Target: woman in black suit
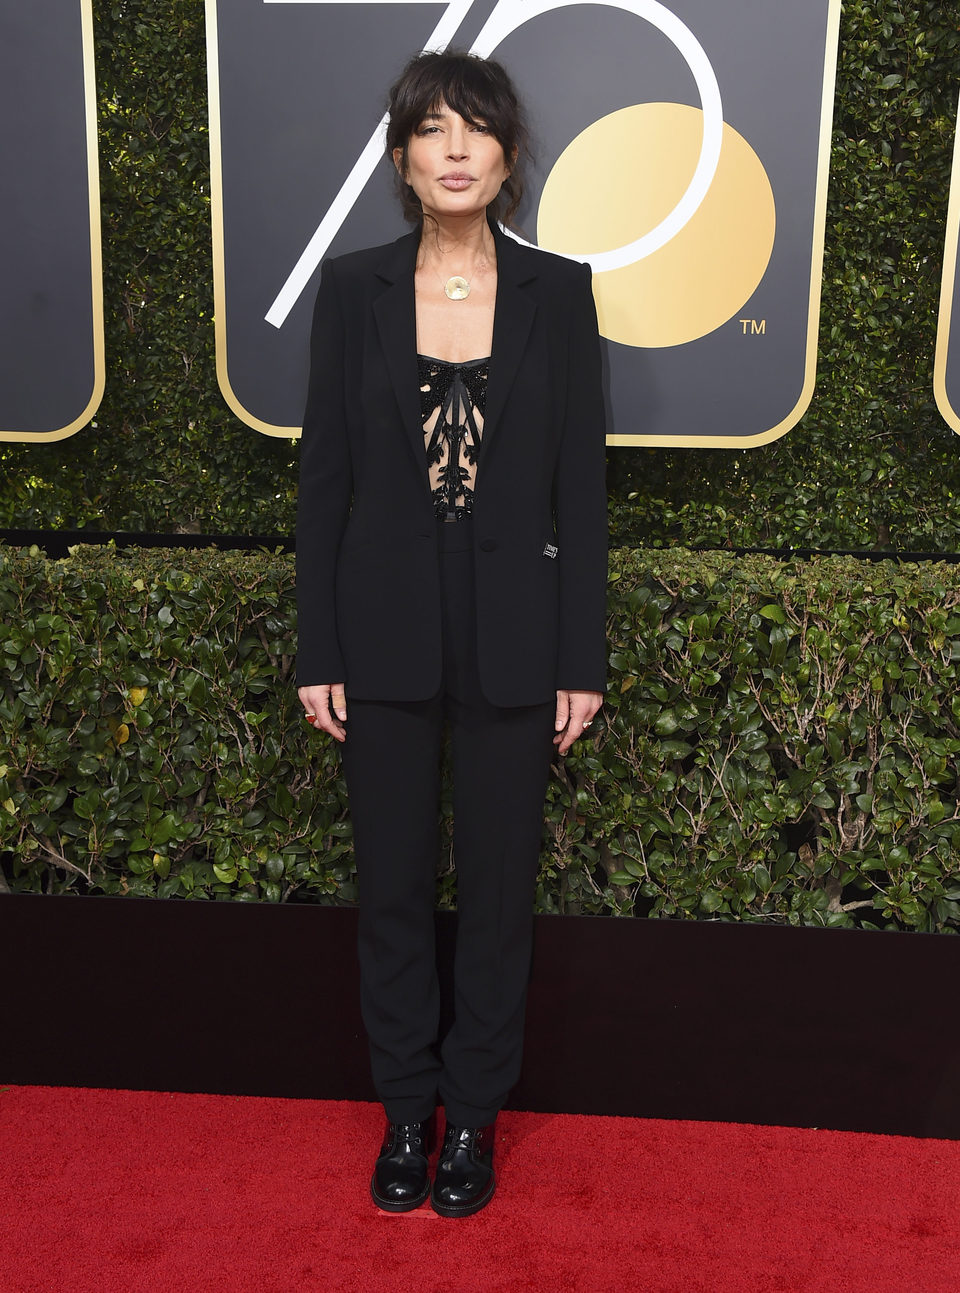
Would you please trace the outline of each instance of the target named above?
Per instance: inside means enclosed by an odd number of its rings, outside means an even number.
[[[353,823],[360,898],[361,995],[375,1084],[388,1123],[370,1187],[377,1205],[403,1212],[426,1200],[443,1216],[468,1216],[494,1194],[493,1137],[496,1116],[519,1073],[542,813],[552,746],[564,755],[601,706],[605,672],[606,507],[599,343],[589,268],[520,244],[500,232],[519,206],[524,130],[514,87],[497,63],[451,51],[414,58],[391,91],[387,146],[414,231],[394,243],[328,260],[323,267],[311,338],[311,376],[303,429],[297,543],[299,694],[309,720],[341,743]],[[450,725],[454,783],[454,850],[459,894],[453,1025],[438,1047],[438,992],[433,937],[440,743],[444,721]],[[428,1171],[438,1101],[445,1107],[446,1128],[432,1191]]]

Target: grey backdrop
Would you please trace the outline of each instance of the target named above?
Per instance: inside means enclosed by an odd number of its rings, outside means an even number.
[[[94,300],[81,10],[78,0],[31,0],[27,3],[5,5],[0,15],[0,170],[3,180],[0,221],[0,434],[25,440],[65,429],[87,412],[96,386],[96,339],[101,327],[101,304]]]
[[[299,426],[306,378],[306,342],[316,277],[279,331],[263,317],[381,116],[386,88],[407,57],[421,49],[443,10],[439,4],[366,5],[208,0],[215,7],[219,39],[220,119],[222,138],[225,305],[225,353],[219,355],[234,393],[250,420],[278,427]],[[777,207],[777,239],[765,278],[736,316],[767,319],[765,336],[750,343],[736,318],[697,342],[649,350],[606,342],[611,432],[659,437],[751,437],[763,434],[790,414],[803,389],[814,236],[814,215],[829,0],[674,0],[669,7],[694,31],[715,67],[727,121],[747,139],[768,171]],[[508,37],[496,52],[516,79],[530,111],[538,157],[519,222],[533,239],[541,187],[561,150],[592,121],[623,106],[661,100],[700,105],[694,81],[674,46],[649,23],[615,8],[576,6],[540,16]],[[390,240],[405,230],[392,194],[390,167],[382,162],[327,254]],[[493,0],[476,0],[452,44],[468,48],[493,6]]]
[[[953,281],[949,299],[941,302],[940,333],[937,338],[938,358],[943,365],[943,385],[942,396],[946,401],[948,409],[941,408],[941,412],[955,432],[960,432],[960,240],[958,236],[960,232],[960,172],[952,176],[951,195],[951,219],[948,224],[947,241],[944,252],[945,269],[949,266],[953,272]],[[954,155],[954,172],[960,167],[960,139],[958,139]],[[960,116],[956,130],[960,131]]]

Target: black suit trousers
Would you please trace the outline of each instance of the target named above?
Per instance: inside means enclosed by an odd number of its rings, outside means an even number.
[[[442,1102],[448,1120],[460,1126],[483,1126],[493,1120],[519,1076],[532,935],[532,917],[545,795],[552,749],[554,703],[500,708],[484,699],[479,683],[471,521],[439,524],[442,602],[443,680],[440,692],[427,701],[405,702],[350,699],[343,761],[351,807],[360,895],[359,950],[362,1013],[368,1035],[375,1088],[392,1122],[422,1121]],[[435,876],[439,852],[439,774],[443,723],[449,722],[454,790],[454,842],[458,912],[454,975],[455,1020],[445,1038],[439,1039],[439,996],[434,941]]]

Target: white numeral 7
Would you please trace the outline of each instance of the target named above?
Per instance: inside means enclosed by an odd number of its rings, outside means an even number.
[[[265,317],[267,322],[278,328],[282,326],[365,187],[383,153],[387,119],[384,115],[359,156]],[[425,50],[442,50],[448,45],[465,18],[474,0],[450,0],[424,47]],[[324,3],[328,0],[264,0],[264,4],[279,3]],[[385,0],[390,3],[436,3],[438,0]],[[384,0],[348,0],[349,3],[383,3]]]

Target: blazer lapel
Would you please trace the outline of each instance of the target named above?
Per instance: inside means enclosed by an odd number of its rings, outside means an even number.
[[[373,302],[373,311],[386,364],[406,432],[417,458],[424,463],[424,480],[427,476],[420,405],[417,362],[415,289],[414,282],[419,235],[416,231],[392,243],[375,271],[384,286]],[[537,307],[523,287],[537,275],[533,256],[493,225],[497,251],[497,293],[483,435],[484,445],[488,444],[501,417],[522,358]]]
[[[525,350],[527,339],[538,308],[522,285],[536,277],[536,269],[526,249],[503,233],[497,226],[492,226],[496,242],[498,276],[492,347],[483,434],[485,450],[499,422]]]
[[[416,232],[399,239],[389,247],[375,274],[386,285],[373,302],[373,311],[387,368],[405,429],[418,460],[423,466],[424,481],[428,481],[420,407],[417,356],[414,277],[419,236]]]

